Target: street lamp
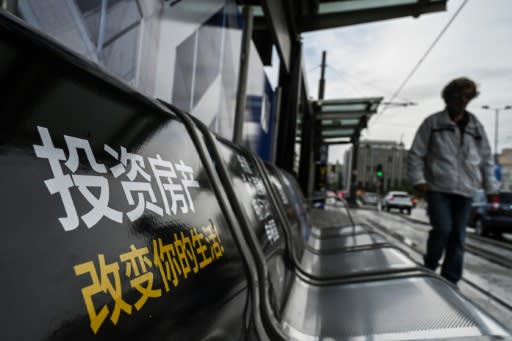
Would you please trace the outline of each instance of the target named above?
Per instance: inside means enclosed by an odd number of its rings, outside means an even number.
[[[502,110],[507,110],[512,109],[512,105],[507,105],[503,107],[497,107],[491,108],[491,107],[487,105],[483,105],[482,108],[488,110],[494,110],[495,112],[495,142],[494,146],[495,154],[495,161],[497,165],[498,163],[498,132],[499,112]]]

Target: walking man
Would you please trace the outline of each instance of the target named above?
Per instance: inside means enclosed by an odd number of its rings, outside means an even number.
[[[446,105],[445,109],[426,118],[421,125],[415,136],[408,158],[408,175],[413,186],[418,190],[425,192],[431,224],[424,263],[427,268],[435,271],[444,251],[444,260],[440,274],[455,285],[462,275],[465,232],[469,217],[472,198],[475,192],[483,186],[489,197],[498,192],[498,185],[494,175],[494,166],[490,146],[482,124],[474,115],[466,111],[466,107],[470,101],[478,95],[476,83],[467,78],[457,78],[446,85],[441,94]]]

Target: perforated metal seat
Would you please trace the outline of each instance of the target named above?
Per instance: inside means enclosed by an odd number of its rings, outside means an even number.
[[[279,323],[286,339],[303,340],[386,339],[413,339],[499,335],[509,335],[506,330],[461,296],[451,284],[429,272],[415,270],[400,272],[399,267],[415,265],[412,261],[405,260],[396,249],[392,249],[383,236],[373,232],[336,236],[332,238],[312,238],[306,243],[308,228],[306,224],[295,223],[290,227],[286,222],[285,215],[294,215],[290,205],[284,210],[277,199],[285,197],[272,192],[269,181],[260,161],[241,148],[224,141],[210,143],[218,149],[221,160],[226,166],[223,181],[233,188],[230,199],[241,206],[238,215],[246,221],[242,226],[258,261],[266,264],[259,269],[264,271],[260,285],[262,297],[263,319],[274,325]],[[375,274],[383,267],[398,267],[395,273]],[[337,262],[341,269],[334,277],[328,274],[335,270]],[[365,276],[351,276],[362,269]],[[314,273],[327,276],[315,279]],[[303,204],[290,201],[297,208]],[[299,210],[295,216],[303,216]],[[296,260],[298,254],[302,262]],[[309,265],[311,272],[305,271]]]
[[[349,284],[322,286],[312,285],[297,276],[293,283],[282,318],[282,326],[292,340],[394,340],[481,336],[482,335],[508,335],[507,331],[490,319],[443,280],[432,277],[410,277]]]
[[[306,245],[313,253],[330,253],[342,251],[348,249],[367,247],[373,247],[385,245],[390,245],[382,235],[371,232],[370,233],[346,235],[340,236],[336,238],[319,239],[317,238],[309,238]]]
[[[317,278],[336,278],[359,275],[368,275],[374,273],[380,273],[388,271],[397,271],[417,268],[418,266],[398,249],[391,247],[384,247],[380,248],[374,248],[363,250],[351,251],[342,253],[324,254],[319,255],[308,251],[304,252],[301,261],[301,268],[309,274]]]
[[[367,227],[359,225],[355,225],[353,226],[350,225],[346,226],[341,226],[325,227],[313,226],[311,229],[311,237],[322,239],[355,234],[365,233],[369,231]]]

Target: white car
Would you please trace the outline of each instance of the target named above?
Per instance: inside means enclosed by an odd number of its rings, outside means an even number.
[[[382,201],[382,209],[389,212],[392,208],[399,209],[401,213],[406,212],[409,216],[413,207],[412,197],[406,192],[395,191],[391,191],[386,194]]]
[[[379,197],[377,193],[369,192],[365,192],[362,196],[363,203],[366,205],[377,205],[379,200]]]

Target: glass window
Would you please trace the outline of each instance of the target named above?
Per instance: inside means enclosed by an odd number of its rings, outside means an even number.
[[[191,111],[200,100],[221,72],[221,63],[229,60],[230,54],[223,55],[224,41],[224,27],[226,18],[223,9],[214,15],[197,30],[190,34],[176,49],[176,54],[174,80],[174,84],[172,98],[173,103],[184,110]],[[227,65],[223,65],[228,74],[232,66],[232,62]],[[236,80],[230,80],[230,75],[226,75],[226,79],[229,80],[229,84],[236,84]]]
[[[102,0],[76,0],[76,3],[81,12],[85,14],[86,13],[92,12],[94,11],[98,11],[101,6]]]
[[[51,1],[27,0],[18,3],[21,16],[31,24],[39,29],[52,36],[66,46],[105,67],[106,70],[126,81],[134,83],[136,74],[139,49],[140,22],[142,18],[138,0],[55,0]]]
[[[134,79],[136,74],[137,58],[137,53],[134,53],[137,49],[138,38],[139,34],[139,26],[136,26],[125,33],[117,39],[104,46],[104,49],[100,59],[108,70],[121,78],[129,81]]]
[[[141,15],[136,1],[132,0],[109,0],[108,2],[107,17],[105,31],[104,44],[107,45],[111,40],[116,39],[116,36],[123,35],[125,32],[130,30],[133,26],[138,24],[141,19]]]
[[[133,0],[105,0],[106,6],[105,21],[105,25],[103,28],[101,22],[103,0],[75,0],[78,7],[81,13],[91,39],[94,45],[100,50],[105,43],[115,38],[126,30],[140,21],[141,17],[138,7],[137,2]],[[103,34],[102,41],[100,41],[100,34]]]
[[[193,81],[194,59],[196,35],[192,34],[176,47],[176,56],[174,78],[174,83],[172,97],[172,103],[183,110],[190,111],[192,110],[191,102]]]
[[[31,25],[44,32],[74,51],[96,61],[95,53],[90,42],[89,36],[77,8],[73,11],[73,6],[68,6],[64,0],[45,1],[35,0],[27,0],[23,1],[19,0],[18,5],[19,15]]]
[[[141,14],[136,0],[74,0],[82,16],[83,21],[92,44],[96,48],[97,58],[110,72],[123,79],[131,82],[135,77],[136,73],[138,49],[139,25],[141,18]],[[103,14],[103,4],[106,10]],[[102,17],[105,19],[102,24]]]
[[[196,105],[219,74],[220,70],[223,45],[222,39],[223,35],[223,24],[224,15],[223,11],[220,11],[210,18],[205,24],[201,26],[197,32],[198,36],[196,70],[196,78],[194,92],[194,105]]]

